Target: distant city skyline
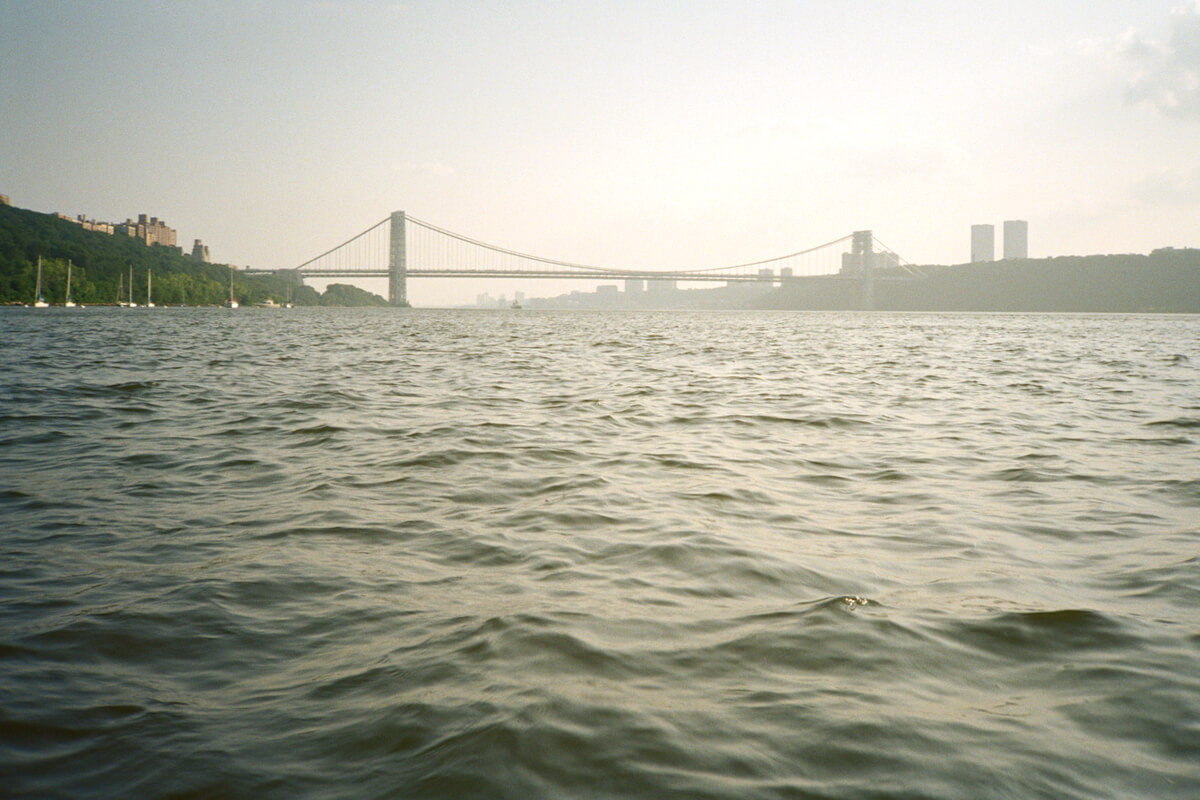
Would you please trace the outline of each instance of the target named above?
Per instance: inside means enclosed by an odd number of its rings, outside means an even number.
[[[915,263],[962,263],[971,259],[965,230],[981,221],[1027,220],[1035,233],[1032,257],[1200,246],[1200,84],[1200,0],[1078,1],[840,5],[793,2],[722,3],[344,2],[158,4],[123,0],[64,4],[0,0],[0,189],[19,207],[113,221],[140,207],[172,221],[182,241],[203,239],[214,261],[265,268],[293,267],[398,209],[469,236],[524,252],[588,263],[666,268],[764,259],[866,228]],[[470,303],[480,294],[550,294],[581,286],[522,285],[518,282],[414,281],[408,292],[416,304]]]

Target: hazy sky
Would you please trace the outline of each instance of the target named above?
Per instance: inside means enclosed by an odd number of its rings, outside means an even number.
[[[215,260],[259,267],[292,267],[400,209],[436,225],[517,250],[584,263],[673,267],[742,262],[798,250],[865,228],[915,263],[959,263],[969,259],[969,225],[1027,219],[1031,256],[1149,251],[1159,246],[1200,246],[1200,0],[1020,0],[961,2],[569,2],[349,2],[55,2],[0,0],[0,190],[18,206],[118,221],[145,212],[167,220],[185,246],[202,237]],[[412,280],[408,292],[416,304],[469,300],[482,290],[547,294],[546,286]]]

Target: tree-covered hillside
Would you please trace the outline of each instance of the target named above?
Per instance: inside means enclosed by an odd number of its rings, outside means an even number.
[[[874,289],[874,307],[879,310],[1014,312],[1145,312],[1200,313],[1200,249],[1161,249],[1147,255],[1103,255],[1007,260],[951,266],[922,266],[923,278],[901,281],[876,281]],[[786,285],[762,297],[754,305],[760,308],[822,309],[862,307],[862,288],[857,282],[808,280]]]
[[[1200,312],[1200,249],[1162,249],[1147,255],[1130,254],[1118,255],[1068,256],[1044,259],[1010,260],[927,269],[927,280],[893,286],[884,291],[893,308],[917,310],[1003,311],[1018,312]]]
[[[147,274],[152,272],[152,293],[155,304],[222,304],[228,297],[231,271],[227,265],[197,263],[174,248],[143,244],[141,240],[85,230],[78,225],[51,215],[0,205],[0,304],[27,303],[34,301],[38,257],[42,259],[42,294],[50,303],[61,304],[65,299],[68,265],[71,261],[71,298],[81,304],[110,304],[129,299],[131,266],[133,274],[132,300],[140,304],[146,302]],[[289,298],[298,305],[387,305],[381,297],[350,287],[329,287],[324,297],[313,289],[279,276],[249,276],[233,271],[234,294],[243,306],[270,299],[280,303]]]

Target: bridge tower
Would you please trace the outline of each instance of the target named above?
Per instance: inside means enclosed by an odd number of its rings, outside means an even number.
[[[388,273],[389,277],[388,296],[389,303],[394,306],[407,306],[406,289],[406,240],[405,236],[406,218],[404,211],[393,211],[390,218],[390,244]]]
[[[873,250],[873,231],[854,231],[852,239],[852,252],[861,266],[862,294],[862,310],[874,310],[874,272],[875,260]]]

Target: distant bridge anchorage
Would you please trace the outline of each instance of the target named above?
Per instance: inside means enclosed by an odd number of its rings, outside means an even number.
[[[861,281],[864,307],[873,308],[873,287],[876,280],[903,280],[921,276],[908,262],[874,238],[872,231],[858,231],[827,243],[777,257],[729,266],[663,270],[640,268],[605,268],[530,255],[469,238],[397,211],[353,237],[293,269],[302,278],[388,278],[388,301],[394,305],[407,305],[407,279],[412,278],[480,278],[571,279],[682,282],[736,282],[783,283],[805,277]]]

